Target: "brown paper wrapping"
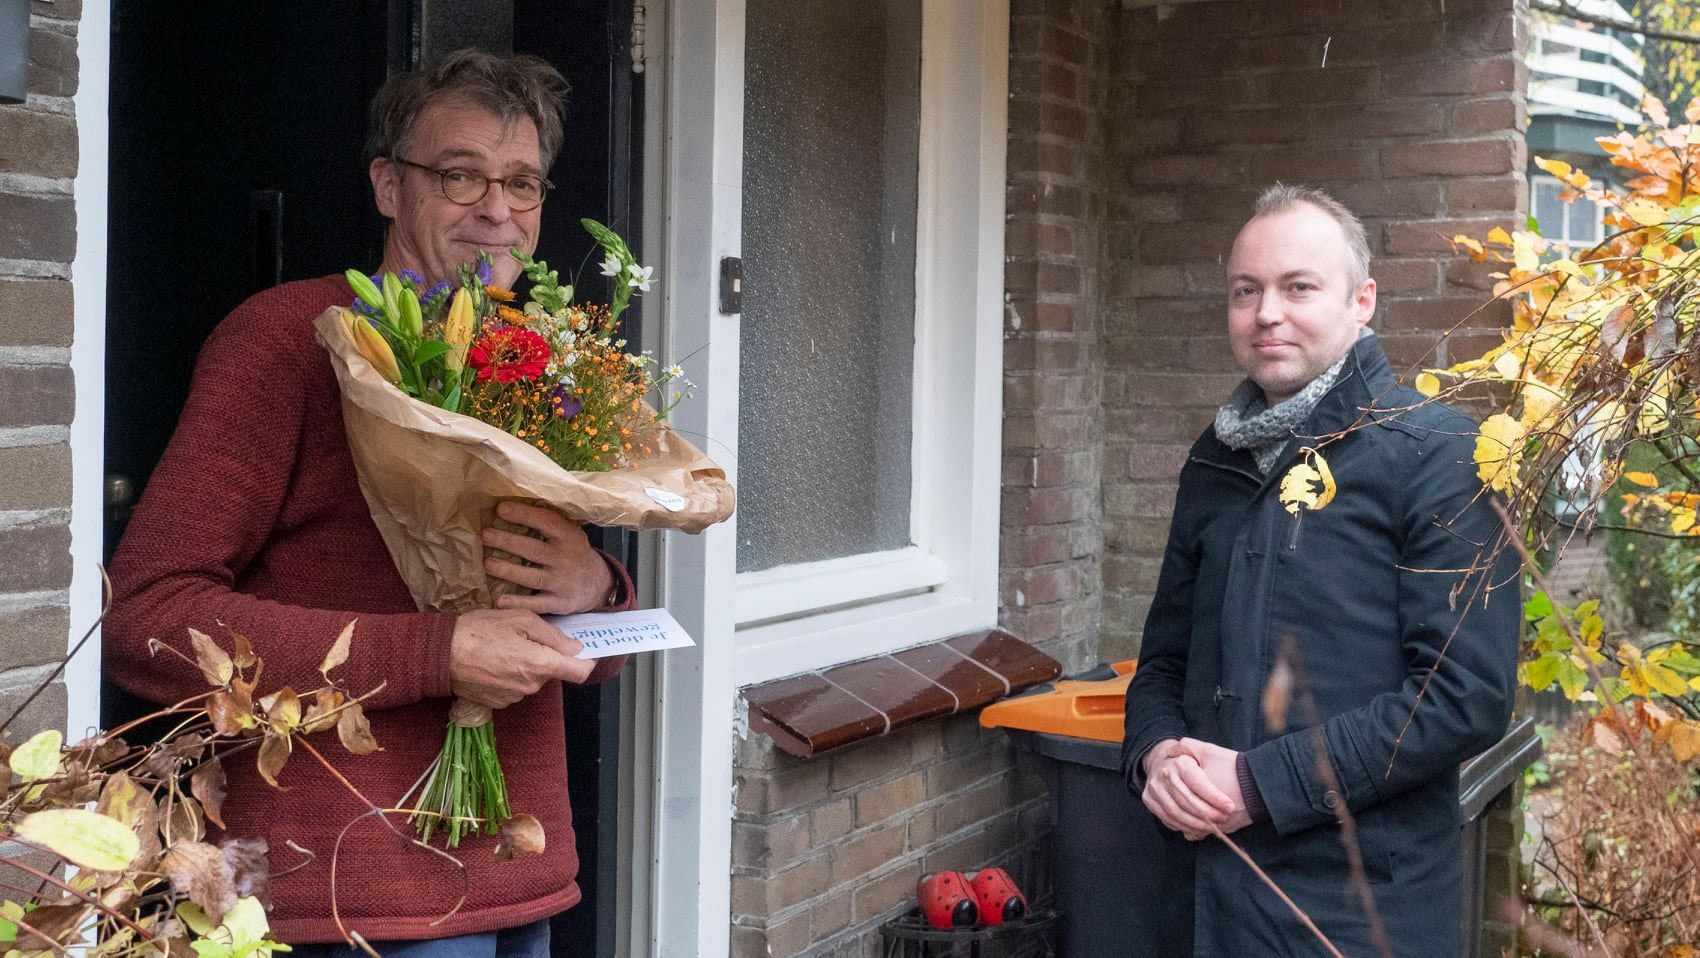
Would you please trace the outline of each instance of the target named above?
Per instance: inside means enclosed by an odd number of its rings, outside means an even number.
[[[695,533],[732,515],[736,496],[722,469],[662,422],[652,440],[653,454],[628,467],[604,472],[567,471],[528,443],[483,422],[415,400],[387,381],[358,353],[340,308],[331,308],[315,320],[316,339],[326,348],[340,385],[347,436],[362,491],[397,568],[420,608],[459,612],[492,607],[494,595],[484,573],[481,531],[496,522],[495,507],[504,500],[519,500],[549,505],[576,522],[634,529],[675,529]],[[680,507],[669,510],[656,496]]]

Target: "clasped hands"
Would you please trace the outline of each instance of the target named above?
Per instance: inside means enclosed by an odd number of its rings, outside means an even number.
[[[1238,752],[1193,738],[1163,740],[1148,751],[1143,760],[1147,783],[1140,797],[1144,805],[1166,826],[1180,832],[1188,841],[1196,841],[1217,831],[1231,833],[1251,823],[1239,783],[1236,764]]]
[[[541,538],[488,527],[482,534],[485,547],[498,549],[524,560],[524,564],[491,556],[485,557],[486,574],[535,591],[528,595],[503,595],[497,599],[497,608],[463,613],[457,618],[451,643],[451,678],[454,695],[497,709],[508,707],[552,681],[585,682],[596,662],[576,657],[583,645],[544,620],[541,615],[577,613],[600,607],[614,587],[613,573],[601,555],[591,548],[583,528],[550,509],[509,501],[498,506],[497,515],[506,522],[536,530]]]

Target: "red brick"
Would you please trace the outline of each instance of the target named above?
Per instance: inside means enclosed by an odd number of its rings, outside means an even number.
[[[1050,370],[1071,370],[1084,368],[1086,355],[1078,341],[1071,339],[1040,338],[1024,336],[1006,340],[1004,346],[1005,369]]]
[[[1527,180],[1519,173],[1507,176],[1479,179],[1450,179],[1445,182],[1445,209],[1452,213],[1476,213],[1494,211],[1512,212],[1527,210]]]
[[[1092,490],[1057,489],[1046,489],[1005,491],[1003,495],[1002,524],[1006,526],[1037,525],[1048,525],[1071,522],[1089,518],[1094,514],[1097,499]]]
[[[1428,59],[1442,53],[1446,47],[1445,25],[1438,19],[1405,24],[1365,26],[1368,19],[1360,14],[1346,25],[1348,29],[1311,34],[1304,50],[1306,64],[1321,66],[1323,53],[1319,48],[1326,42],[1326,69],[1374,67],[1393,62]],[[1357,6],[1357,0],[1352,0],[1353,7]]]
[[[1051,22],[1043,28],[1041,48],[1043,52],[1056,56],[1067,62],[1090,66],[1093,43],[1089,38]]]
[[[1010,103],[1008,121],[1009,129],[1048,134],[1070,139],[1079,139],[1085,136],[1089,127],[1090,117],[1078,107],[1050,100],[1038,101],[1027,99],[1015,99]]]
[[[1435,62],[1407,64],[1390,64],[1382,68],[1382,88],[1391,96],[1418,97],[1422,96],[1497,93],[1517,90],[1517,62],[1509,56],[1494,59],[1478,60],[1449,59]]]
[[[1071,558],[1073,552],[1066,529],[1055,527],[1041,527],[1033,532],[1021,533],[1009,532],[1002,537],[1000,543],[1000,564],[1007,568],[1033,566],[1065,561]]]
[[[852,921],[858,923],[870,921],[894,910],[912,903],[916,883],[922,875],[920,863],[908,862],[888,874],[860,883],[852,893]]]
[[[1377,281],[1378,294],[1382,296],[1392,295],[1433,293],[1437,290],[1440,268],[1433,258],[1404,260],[1383,259],[1372,262],[1371,274]]]
[[[1387,227],[1385,250],[1389,255],[1425,253],[1452,253],[1451,238],[1459,233],[1480,239],[1496,226],[1510,229],[1516,226],[1512,216],[1461,218],[1422,220],[1390,223]]]
[[[1135,195],[1118,197],[1114,201],[1115,219],[1120,222],[1143,223],[1172,223],[1182,220],[1182,199],[1178,194],[1157,192],[1144,192],[1141,184],[1141,192]]]
[[[1401,177],[1427,175],[1454,176],[1490,175],[1522,171],[1524,160],[1524,149],[1520,138],[1499,138],[1400,145],[1386,148],[1383,165],[1385,174],[1390,177]]]
[[[1284,151],[1267,151],[1254,154],[1251,169],[1252,184],[1262,186],[1278,181],[1289,183],[1316,184],[1328,181],[1368,179],[1377,175],[1376,152],[1372,149],[1332,148],[1327,149],[1312,148]]]
[[[1520,133],[1525,128],[1526,108],[1521,98],[1506,95],[1466,101],[1454,105],[1451,110],[1450,129],[1452,133],[1466,135],[1511,132]]]
[[[1241,225],[1237,223],[1194,222],[1190,223],[1154,225],[1144,228],[1140,238],[1141,262],[1154,265],[1200,262],[1216,262],[1232,245]]]
[[[1442,189],[1440,183],[1431,181],[1402,180],[1398,181],[1371,180],[1329,186],[1329,193],[1360,217],[1407,216],[1431,217],[1440,207]]]
[[[1089,384],[1082,376],[1042,375],[1038,376],[1009,376],[1005,378],[1004,391],[1005,408],[1012,410],[1022,409],[1075,410],[1086,408]]]
[[[1315,109],[1312,124],[1313,135],[1319,139],[1339,139],[1354,141],[1370,138],[1431,135],[1440,131],[1445,123],[1444,109],[1437,103],[1400,101],[1378,104],[1319,107]]]
[[[1489,275],[1494,272],[1504,272],[1507,268],[1506,264],[1488,262],[1476,263],[1467,259],[1459,258],[1448,261],[1446,267],[1445,276],[1448,287],[1456,289],[1467,289],[1485,292],[1491,292],[1498,280]]]
[[[1449,18],[1446,24],[1446,46],[1454,55],[1469,56],[1497,53],[1513,53],[1516,49],[1517,33],[1520,21],[1527,29],[1527,20],[1522,20],[1514,10],[1507,10],[1482,16]]]
[[[1065,600],[1075,596],[1079,573],[1065,564],[1041,569],[1026,569],[1007,572],[1002,578],[1005,605],[1020,606],[1042,605]]]
[[[1139,84],[1137,96],[1137,113],[1152,115],[1167,112],[1179,112],[1200,109],[1217,109],[1241,105],[1248,102],[1249,78],[1231,74],[1211,77],[1151,80]]]
[[[1137,160],[1131,164],[1128,175],[1128,183],[1140,187],[1149,185],[1164,186],[1214,186],[1240,180],[1245,162],[1240,157],[1212,154],[1183,154],[1153,157]]]
[[[1291,0],[1267,0],[1253,5],[1258,9],[1253,28],[1261,32],[1298,31],[1302,33],[1312,32],[1321,27],[1351,26],[1367,21],[1362,0],[1305,0],[1298,2]]]
[[[1295,142],[1306,138],[1310,119],[1305,112],[1284,108],[1194,114],[1186,118],[1184,141],[1190,147]]]
[[[1381,304],[1384,326],[1390,330],[1446,330],[1466,326],[1490,326],[1501,325],[1509,320],[1509,303],[1494,302],[1485,297],[1448,297],[1444,298],[1383,300]]]
[[[1377,69],[1323,68],[1313,66],[1299,71],[1261,75],[1249,78],[1252,102],[1265,102],[1292,108],[1306,104],[1376,100],[1377,93]]]

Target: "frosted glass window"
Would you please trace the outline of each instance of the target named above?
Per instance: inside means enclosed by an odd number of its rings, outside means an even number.
[[[915,337],[915,255],[920,95],[920,4],[910,0],[748,0],[746,31],[742,243],[744,271],[741,345],[738,572],[906,547],[910,543],[912,385]]]

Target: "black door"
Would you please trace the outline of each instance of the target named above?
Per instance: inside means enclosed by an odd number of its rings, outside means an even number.
[[[592,245],[576,221],[586,215],[608,222],[636,243],[636,144],[642,125],[629,62],[629,0],[258,0],[113,0],[112,13],[106,433],[108,508],[106,555],[116,547],[127,513],[164,449],[188,391],[195,355],[212,328],[245,297],[279,282],[374,266],[381,260],[384,223],[373,207],[362,151],[368,101],[387,75],[438,51],[466,45],[534,53],[557,65],[572,85],[563,151],[549,176],[559,186],[546,207],[539,254],[566,274],[579,269]],[[556,955],[613,956],[617,684],[567,689],[568,755],[584,902],[556,921]],[[602,544],[635,567],[635,537],[609,532]],[[131,709],[108,684],[103,717],[110,721]],[[579,288],[597,297],[599,276],[591,269]],[[637,303],[627,339],[637,342]]]

